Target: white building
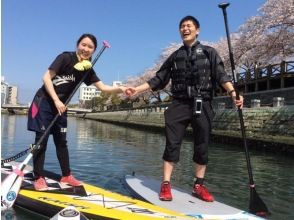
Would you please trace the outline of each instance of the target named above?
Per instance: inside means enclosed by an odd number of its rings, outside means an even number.
[[[7,82],[6,84],[4,76],[1,76],[1,105],[4,104],[11,104],[15,105],[18,104],[17,97],[18,99],[18,90],[17,86],[10,86]]]
[[[99,90],[94,86],[93,85],[87,86],[84,84],[83,83],[80,87],[79,92],[79,99],[80,103],[88,100],[92,100],[95,97],[99,97],[101,93],[101,91]],[[112,86],[117,87],[123,84],[122,83],[121,81],[120,81],[113,81]]]
[[[6,104],[6,100],[8,89],[8,82],[7,84],[4,80],[4,76],[1,76],[1,105]]]
[[[122,82],[120,81],[113,81],[112,86],[117,87],[122,85]]]
[[[80,87],[79,92],[79,101],[80,105],[82,105],[86,102],[84,101],[89,101],[93,99],[95,97],[100,97],[101,93],[101,91],[97,89],[94,85],[87,86],[84,84],[83,83]],[[120,81],[113,81],[112,86],[117,87],[123,84],[122,83],[121,81]]]
[[[14,105],[18,104],[17,98],[18,96],[18,90],[17,86],[8,86],[7,100],[7,104],[11,104]]]
[[[97,97],[99,97],[101,93],[101,91],[99,90],[94,86],[93,85],[87,86],[84,84],[83,83],[80,87],[79,92],[79,101],[82,102],[89,100],[92,100],[92,98]]]

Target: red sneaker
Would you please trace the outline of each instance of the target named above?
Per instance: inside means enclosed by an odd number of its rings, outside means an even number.
[[[60,181],[61,184],[64,185],[79,186],[83,184],[72,176],[74,175],[70,175],[68,176],[63,176]]]
[[[209,202],[213,202],[214,201],[214,197],[210,194],[208,190],[204,185],[194,184],[193,191],[192,190],[192,195],[193,195],[198,198],[205,201]]]
[[[38,179],[34,181],[34,184],[33,184],[36,191],[44,191],[48,190],[48,187],[46,182],[44,178],[43,177],[39,177]]]
[[[164,181],[163,183],[162,181],[161,188],[159,196],[159,199],[163,201],[171,201],[172,199],[171,189],[171,185],[170,182],[166,181]]]

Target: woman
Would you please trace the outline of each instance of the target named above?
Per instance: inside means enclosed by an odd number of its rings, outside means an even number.
[[[97,41],[94,35],[88,34],[83,34],[77,41],[77,47],[75,52],[64,52],[56,57],[56,58],[45,73],[43,77],[44,84],[37,92],[29,110],[28,119],[28,130],[36,132],[35,143],[38,142],[55,116],[59,114],[58,118],[48,134],[43,140],[39,149],[35,152],[33,157],[34,175],[35,177],[34,188],[39,191],[43,191],[48,189],[43,172],[45,157],[45,153],[49,135],[52,134],[55,145],[58,158],[62,173],[61,184],[67,184],[73,186],[77,186],[81,185],[81,182],[75,179],[71,173],[69,160],[69,156],[66,137],[67,127],[67,108],[64,104],[76,86],[80,81],[84,74],[88,72],[88,75],[84,81],[86,85],[94,85],[103,92],[113,92],[117,93],[121,92],[125,92],[126,88],[122,86],[118,87],[114,87],[106,85],[102,82],[91,67],[90,60],[97,47]]]

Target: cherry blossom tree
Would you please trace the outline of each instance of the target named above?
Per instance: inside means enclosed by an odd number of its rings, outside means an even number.
[[[241,25],[235,37],[235,42],[232,44],[234,49],[235,61],[237,66],[246,66],[249,68],[253,66],[257,63],[260,63],[266,65],[292,59],[294,54],[294,0],[269,0],[258,10],[259,14],[248,19],[245,24]],[[229,58],[223,57],[224,61]]]

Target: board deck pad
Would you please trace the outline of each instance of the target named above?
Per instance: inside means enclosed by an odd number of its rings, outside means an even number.
[[[211,202],[206,202],[192,196],[191,192],[187,192],[179,188],[172,186],[173,201],[163,201],[159,200],[159,193],[160,189],[161,181],[153,179],[149,177],[138,175],[132,174],[134,175],[125,175],[125,181],[126,185],[133,195],[137,198],[151,203],[158,206],[184,213],[187,215],[201,218],[228,219],[255,219],[264,219],[241,210],[227,205],[217,201]]]

